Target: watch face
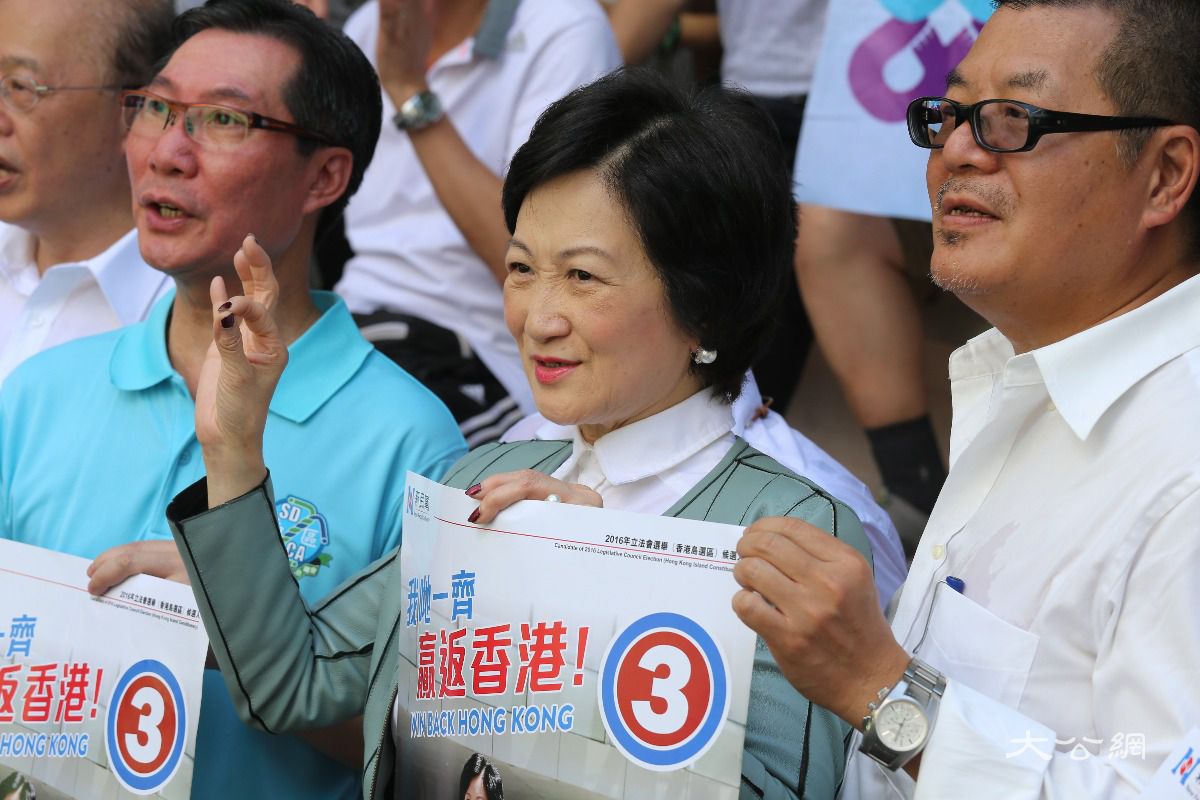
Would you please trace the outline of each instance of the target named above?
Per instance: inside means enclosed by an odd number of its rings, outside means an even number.
[[[924,742],[928,733],[928,721],[922,708],[915,702],[906,698],[898,698],[883,705],[876,713],[873,726],[881,742],[891,750],[903,753],[919,748]]]

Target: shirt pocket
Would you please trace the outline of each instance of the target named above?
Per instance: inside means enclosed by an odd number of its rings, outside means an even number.
[[[936,588],[925,640],[918,655],[933,667],[953,679],[1012,708],[1019,706],[1039,642],[1038,636],[1011,624],[942,582]]]

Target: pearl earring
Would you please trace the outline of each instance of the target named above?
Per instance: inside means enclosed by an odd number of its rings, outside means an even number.
[[[697,348],[692,354],[692,359],[695,364],[700,365],[708,365],[714,363],[718,355],[716,350],[709,350],[702,348]]]

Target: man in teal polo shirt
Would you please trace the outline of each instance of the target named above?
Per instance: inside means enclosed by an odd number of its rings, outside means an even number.
[[[205,473],[195,434],[193,393],[212,343],[211,283],[254,287],[248,264],[232,262],[249,231],[277,266],[279,289],[275,308],[291,358],[267,422],[264,446],[272,460],[281,533],[303,595],[316,602],[352,573],[399,545],[402,494],[406,469],[437,477],[466,450],[456,424],[440,401],[363,340],[339,298],[306,290],[309,260],[321,213],[337,213],[357,186],[372,153],[380,122],[379,94],[371,67],[354,45],[303,10],[279,0],[227,0],[179,17],[171,59],[145,91],[126,93],[127,153],[141,253],[147,262],[173,277],[177,291],[157,305],[147,322],[41,353],[14,371],[0,394],[0,536],[86,557],[102,556],[93,580],[113,582],[133,571],[172,576],[178,557],[163,515],[167,500]],[[300,741],[253,732],[237,720],[218,672],[206,672],[192,797],[357,797],[359,770],[341,766]],[[358,725],[306,736],[315,746],[357,764]]]

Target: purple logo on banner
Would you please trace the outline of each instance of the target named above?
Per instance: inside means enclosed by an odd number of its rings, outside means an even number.
[[[967,53],[982,27],[984,10],[975,8],[979,3],[967,3],[974,17],[948,42],[944,43],[938,31],[930,22],[927,16],[942,4],[936,0],[884,0],[884,4],[895,17],[868,35],[854,51],[849,64],[849,84],[857,100],[868,113],[885,123],[903,122],[908,103],[916,96],[940,95],[944,91],[946,75]],[[906,54],[920,65],[920,77],[910,85],[897,89],[889,85],[885,70],[892,59]]]

